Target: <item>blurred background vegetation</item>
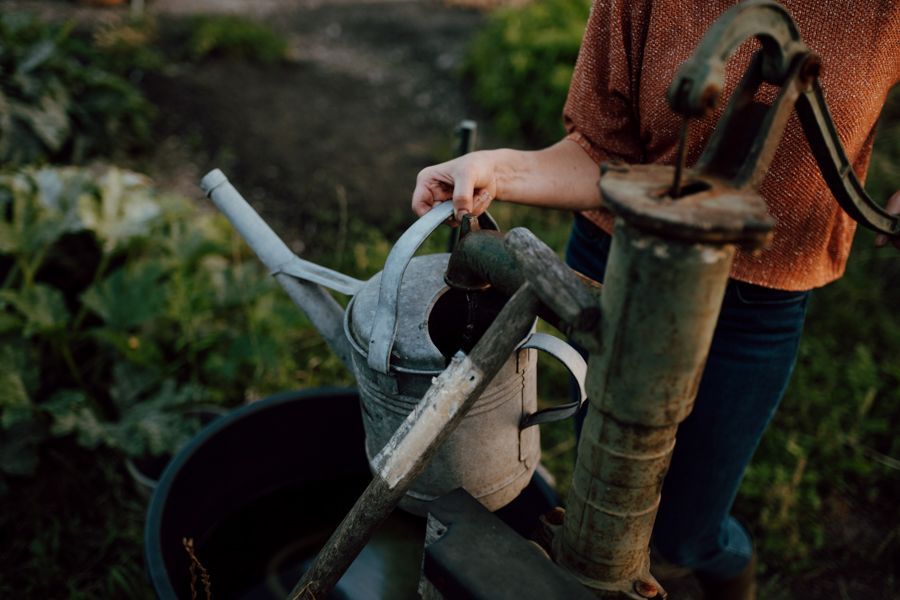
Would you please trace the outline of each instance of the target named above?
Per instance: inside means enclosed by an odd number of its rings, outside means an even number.
[[[0,553],[0,595],[7,597],[149,597],[141,556],[141,533],[146,503],[122,469],[123,459],[172,454],[200,425],[193,412],[199,406],[233,407],[282,389],[352,383],[347,373],[222,217],[175,194],[159,192],[149,178],[128,168],[152,143],[156,109],[142,90],[143,77],[166,66],[215,59],[267,64],[284,60],[289,45],[281,34],[255,21],[233,16],[189,17],[163,29],[152,18],[83,28],[5,12],[0,17],[0,333],[0,533],[5,542]],[[860,232],[844,279],[814,293],[797,369],[790,390],[745,479],[736,509],[756,535],[766,573],[767,598],[798,597],[828,571],[831,582],[864,578],[876,589],[891,590],[900,571],[900,525],[895,507],[900,496],[900,439],[895,435],[900,407],[900,255],[890,250],[875,251],[870,233]],[[470,41],[459,81],[479,105],[484,128],[506,143],[539,146],[561,135],[560,113],[588,11],[588,0],[545,0],[490,13]],[[313,256],[326,265],[363,278],[380,269],[394,235],[344,215],[333,238],[334,247]],[[882,200],[900,187],[900,95],[894,93],[883,114],[866,188]],[[558,251],[564,247],[570,220],[566,214],[497,204],[491,210],[503,227],[527,226]],[[565,495],[575,451],[571,425],[563,423],[544,428],[544,459]],[[550,364],[542,368],[542,399],[564,386],[564,372]],[[423,251],[441,251],[445,242],[436,235]],[[429,151],[438,159],[450,158],[449,145]]]

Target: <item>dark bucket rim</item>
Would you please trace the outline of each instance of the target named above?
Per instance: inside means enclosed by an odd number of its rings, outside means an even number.
[[[294,401],[314,398],[323,399],[359,395],[356,387],[323,386],[319,387],[279,392],[260,400],[233,410],[209,423],[183,446],[166,466],[152,495],[144,525],[144,551],[145,567],[152,586],[158,598],[177,600],[178,597],[168,577],[158,576],[167,572],[162,552],[161,529],[164,506],[174,480],[183,466],[205,442],[240,419],[269,408]]]

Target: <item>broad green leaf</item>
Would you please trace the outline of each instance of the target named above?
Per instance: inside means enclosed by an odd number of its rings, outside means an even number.
[[[136,403],[140,397],[145,397],[155,388],[159,387],[162,379],[159,372],[150,370],[122,361],[118,361],[113,368],[113,381],[109,394],[119,407],[125,407]]]
[[[81,199],[79,210],[82,222],[97,234],[107,251],[112,251],[129,238],[145,236],[149,234],[151,226],[161,213],[159,202],[154,199],[146,177],[116,169],[109,169],[98,178],[97,182],[100,192],[99,199],[85,197]]]
[[[115,444],[131,455],[173,453],[199,429],[200,425],[198,418],[185,415],[185,408],[198,403],[203,396],[199,388],[189,385],[179,386],[171,379],[163,382],[155,392],[148,397],[124,409],[119,422],[110,427],[110,435]]]
[[[43,169],[35,172],[21,172],[14,175],[0,176],[0,190],[2,194],[2,204],[6,205],[4,213],[8,217],[0,219],[0,252],[18,254],[27,260],[51,245],[65,232],[80,230],[82,226],[70,197],[73,186],[81,188],[87,184],[83,176],[65,177],[66,170]]]
[[[37,198],[41,206],[51,210],[65,222],[67,231],[74,232],[84,229],[84,225],[80,220],[78,212],[80,199],[85,196],[89,196],[95,193],[95,186],[90,173],[82,169],[74,168],[61,169],[57,168],[43,168],[34,172],[32,179],[36,187]]]
[[[11,357],[0,354],[0,392],[0,424],[5,429],[10,427],[14,424],[28,419],[32,416],[33,408],[22,374],[13,364],[13,360],[6,360]]]
[[[83,392],[74,390],[60,390],[42,406],[51,417],[51,433],[58,436],[75,434],[79,444],[92,449],[102,444],[108,444],[110,439],[107,429],[107,425],[101,421]]]
[[[130,330],[163,313],[165,306],[166,289],[159,283],[165,274],[165,267],[159,261],[146,261],[135,263],[117,270],[100,282],[87,289],[82,296],[82,301],[89,309],[102,318],[108,327],[124,331]]]
[[[47,93],[42,95],[36,103],[31,104],[15,101],[8,99],[7,103],[13,117],[27,124],[36,137],[52,152],[57,152],[63,145],[69,136],[71,124],[66,109],[68,98],[64,90],[58,86],[53,86],[57,89],[54,94]]]
[[[0,336],[12,332],[20,331],[25,321],[20,316],[10,313],[4,312],[0,312]]]
[[[54,41],[50,39],[42,39],[32,46],[25,52],[25,56],[18,65],[16,70],[19,75],[27,74],[34,69],[39,66],[52,56],[57,47]]]
[[[30,288],[19,291],[7,290],[0,291],[0,302],[5,302],[9,304],[26,319],[23,335],[27,338],[37,333],[46,333],[63,328],[68,322],[70,315],[61,291],[43,284],[36,284]]]
[[[163,350],[158,336],[135,332],[123,331],[108,327],[93,328],[89,333],[91,337],[114,348],[119,354],[123,358],[134,365],[159,371],[163,371],[167,361],[166,354]]]

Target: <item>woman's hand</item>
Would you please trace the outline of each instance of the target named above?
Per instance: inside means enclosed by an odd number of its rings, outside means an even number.
[[[498,193],[494,157],[496,153],[492,151],[477,151],[446,162],[425,168],[418,174],[415,189],[412,196],[412,208],[416,215],[420,216],[426,213],[438,203],[452,200],[454,207],[454,218],[458,223],[466,213],[477,216],[484,212]]]
[[[895,215],[900,215],[900,191],[896,191],[889,199],[884,209],[889,213]],[[878,247],[886,246],[889,240],[896,248],[900,249],[900,237],[893,237],[889,238],[886,234],[878,234],[875,239],[875,245]]]
[[[550,147],[535,151],[525,151],[506,149],[488,150],[473,152],[447,162],[425,168],[419,173],[412,197],[412,209],[420,217],[438,203],[453,200],[454,216],[458,222],[465,214],[477,216],[484,212],[495,198],[514,203],[566,210],[581,210],[596,209],[601,205],[598,185],[599,169],[588,154],[575,142],[565,139]]]

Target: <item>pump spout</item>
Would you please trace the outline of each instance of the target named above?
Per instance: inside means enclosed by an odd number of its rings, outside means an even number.
[[[563,263],[553,250],[526,228],[515,228],[504,235],[496,231],[480,230],[474,218],[465,217],[461,226],[461,234],[448,262],[445,281],[450,287],[471,291],[492,287],[507,295],[511,295],[525,282],[529,282],[540,300],[538,315],[559,330],[584,345],[590,345],[590,341],[599,331],[601,316],[599,297],[600,285],[580,276]]]
[[[351,359],[351,349],[343,330],[343,310],[335,300],[322,286],[352,296],[360,289],[364,282],[302,259],[295,255],[240,194],[220,170],[215,169],[202,178],[200,185],[204,192],[224,214],[292,299],[304,312],[331,349],[340,359],[348,369],[353,370]]]

